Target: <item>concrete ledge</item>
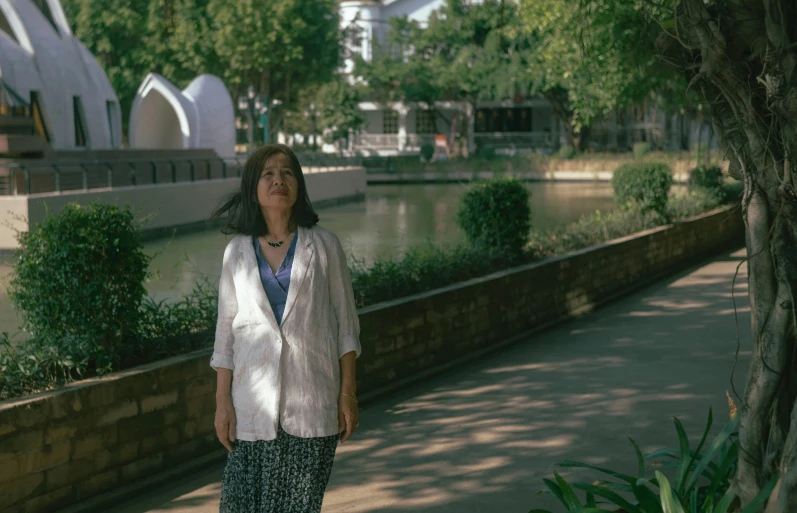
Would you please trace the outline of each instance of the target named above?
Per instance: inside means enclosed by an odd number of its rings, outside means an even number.
[[[147,229],[142,230],[142,239],[145,241],[171,237],[173,235],[182,235],[214,229],[221,229],[226,223],[226,218],[215,220],[205,220],[181,225]],[[356,193],[356,194],[312,202],[313,209],[321,209],[335,206],[351,202],[363,201],[365,198],[365,193]],[[5,253],[10,254],[10,250],[4,250],[0,249],[0,256]]]
[[[744,245],[744,225],[739,208],[723,208],[686,221],[637,234],[555,258],[510,269],[424,293],[359,309],[363,351],[358,363],[358,387],[365,402],[479,356],[514,342],[533,343],[533,333],[587,312],[604,303],[672,273],[683,270],[717,254]],[[211,348],[98,378],[77,382],[54,391],[0,403],[0,506],[0,513],[16,511],[43,512],[71,506],[73,512],[99,510],[125,495],[135,493],[185,462],[185,470],[215,459],[220,454],[213,427],[215,376],[209,365]]]
[[[75,202],[84,204],[99,201],[120,205],[130,205],[140,218],[152,217],[144,227],[144,232],[153,232],[157,237],[169,234],[175,229],[189,231],[215,226],[209,219],[212,213],[225,197],[237,190],[240,185],[240,177],[157,184],[40,194],[28,196],[0,196],[0,211],[9,221],[9,225],[0,226],[0,250],[12,250],[18,247],[14,230],[27,231],[29,226],[40,222],[49,214],[57,214],[69,203]],[[315,207],[323,207],[364,197],[366,186],[365,170],[361,167],[350,167],[331,170],[311,167],[305,176],[308,193]]]
[[[48,149],[48,143],[38,135],[26,134],[2,134],[0,137],[0,153],[6,154],[7,153],[17,154],[34,153],[42,153]]]

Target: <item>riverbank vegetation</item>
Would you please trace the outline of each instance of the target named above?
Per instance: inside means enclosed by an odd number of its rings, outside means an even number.
[[[0,400],[32,393],[74,381],[210,346],[216,320],[217,300],[215,284],[202,279],[192,292],[177,302],[155,301],[147,295],[143,285],[148,276],[149,259],[141,250],[140,225],[129,210],[97,203],[86,206],[73,205],[20,236],[20,249],[9,292],[14,307],[20,312],[28,340],[13,343],[7,332],[0,337]],[[726,182],[718,168],[696,170],[688,193],[671,195],[668,167],[660,166],[661,179],[639,182],[633,172],[620,174],[614,186],[623,199],[621,207],[610,213],[597,212],[561,229],[535,232],[528,202],[528,190],[517,180],[500,178],[474,184],[464,198],[456,220],[467,236],[467,242],[456,246],[417,245],[399,257],[381,257],[368,267],[354,257],[351,273],[358,308],[397,299],[572,251],[692,216],[739,199],[740,185]],[[667,198],[666,204],[656,203],[652,209],[647,197]],[[639,164],[638,170],[648,169],[649,164]]]
[[[691,151],[671,152],[649,151],[636,156],[632,153],[601,152],[575,154],[567,158],[556,153],[548,154],[533,152],[511,155],[505,154],[479,155],[438,160],[423,161],[417,156],[377,157],[362,157],[362,164],[369,173],[402,174],[406,176],[415,173],[449,173],[461,179],[463,174],[488,172],[493,174],[532,173],[547,173],[559,171],[583,171],[585,175],[598,172],[612,172],[624,164],[647,163],[659,163],[668,165],[676,175],[681,175],[698,166],[707,166],[728,167],[721,160],[721,156],[718,152],[705,150],[699,153],[696,148]]]

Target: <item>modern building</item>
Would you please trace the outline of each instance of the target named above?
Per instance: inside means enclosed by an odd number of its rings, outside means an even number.
[[[47,149],[56,151],[118,149],[122,147],[122,120],[119,101],[104,71],[96,59],[72,33],[60,0],[0,0],[0,78],[4,94],[16,104],[23,103],[20,116],[32,119],[35,135],[44,140]],[[130,123],[129,148],[168,150],[213,149],[221,157],[233,157],[235,132],[233,104],[228,90],[218,77],[207,75],[198,76],[183,92],[159,75],[151,74],[144,79],[133,106]],[[14,133],[19,150],[6,153],[18,155],[31,155],[36,147],[29,138],[24,141]],[[1,114],[5,132],[12,130],[9,119],[9,114]]]
[[[129,128],[130,147],[136,149],[213,149],[221,158],[235,158],[235,135],[236,131],[234,106],[229,92],[222,80],[214,75],[201,75],[192,81],[186,89],[181,91],[161,75],[150,73],[145,79],[139,89],[131,109]]]
[[[48,142],[50,148],[60,150],[120,148],[122,141],[121,113],[118,99],[105,73],[95,58],[72,33],[59,0],[0,0],[0,75],[6,87],[28,104],[37,134]]]

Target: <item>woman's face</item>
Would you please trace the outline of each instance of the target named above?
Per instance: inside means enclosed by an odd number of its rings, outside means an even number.
[[[258,202],[261,208],[280,210],[291,210],[297,199],[298,193],[298,182],[290,165],[288,158],[283,153],[277,153],[268,159],[262,171],[257,186],[257,194]]]

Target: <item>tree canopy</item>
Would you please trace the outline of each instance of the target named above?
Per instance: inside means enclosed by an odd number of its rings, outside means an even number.
[[[521,0],[521,22],[519,30],[526,32],[531,39],[533,50],[525,73],[532,92],[542,95],[550,102],[555,113],[567,130],[571,143],[578,146],[584,133],[597,118],[605,117],[617,108],[625,108],[638,103],[648,97],[679,107],[687,103],[683,79],[664,67],[656,57],[654,47],[659,28],[653,20],[641,16],[638,7],[632,2],[561,0]]]
[[[295,107],[298,97],[298,87],[320,84],[330,80],[339,65],[342,48],[336,0],[245,0],[233,2],[225,0],[134,0],[124,3],[108,0],[64,0],[63,4],[75,34],[97,58],[104,68],[119,97],[124,119],[128,116],[136,90],[148,72],[158,72],[181,88],[201,73],[210,73],[222,77],[234,97],[243,93],[251,83],[259,93],[281,101],[282,106],[270,120],[276,125],[284,112]]]
[[[687,104],[683,79],[665,68],[655,56],[654,45],[659,26],[642,16],[632,3],[598,1],[581,3],[577,0],[486,0],[482,3],[451,0],[430,16],[426,27],[405,18],[393,18],[384,40],[375,43],[372,61],[359,60],[355,71],[367,82],[374,100],[421,102],[433,109],[437,101],[459,101],[498,100],[539,95],[547,99],[575,145],[581,142],[581,136],[597,118],[604,117],[616,108],[628,107],[651,95],[680,107]]]
[[[431,105],[436,101],[455,101],[511,97],[519,86],[517,73],[522,57],[524,38],[511,38],[509,28],[517,19],[518,6],[513,2],[503,2],[499,0],[486,0],[482,3],[471,3],[464,0],[451,0],[431,15],[425,27],[414,21],[399,17],[390,19],[390,26],[383,41],[374,42],[373,59],[369,62],[359,59],[355,72],[365,80],[377,100],[423,102]]]
[[[730,164],[730,174],[744,182],[742,213],[745,218],[749,300],[751,305],[753,349],[746,385],[739,410],[739,461],[732,488],[738,498],[729,511],[762,511],[780,513],[797,511],[797,366],[797,216],[797,170],[794,156],[797,146],[797,8],[793,1],[779,0],[522,0],[527,30],[540,36],[553,32],[572,35],[553,38],[549,61],[552,67],[569,51],[584,54],[542,81],[560,82],[574,111],[592,112],[581,104],[586,99],[598,107],[612,103],[588,92],[597,79],[634,99],[637,93],[653,90],[676,92],[675,101],[695,93],[706,108],[708,119]],[[765,507],[759,502],[774,482],[774,490]],[[612,70],[621,70],[628,80],[616,81]],[[578,45],[567,45],[567,38],[579,35]],[[580,72],[590,79],[580,86]],[[644,63],[637,71],[629,63]],[[549,16],[578,16],[574,18],[553,18]]]

